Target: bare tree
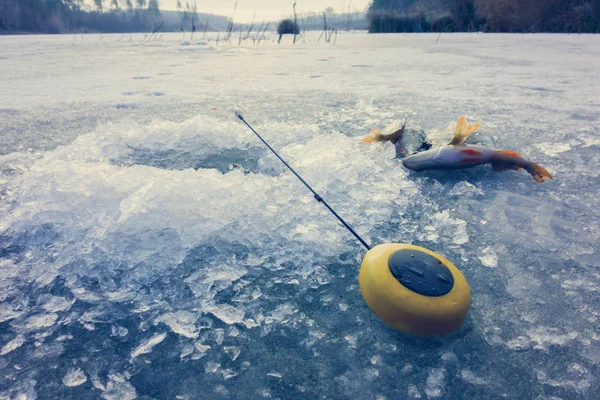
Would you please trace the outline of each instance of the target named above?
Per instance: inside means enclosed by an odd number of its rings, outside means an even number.
[[[331,6],[327,8],[325,12],[323,12],[324,25],[323,30],[317,41],[318,44],[325,33],[326,42],[327,40],[327,30],[328,32],[327,25],[327,10],[332,10]]]
[[[93,0],[94,2],[94,4],[98,11],[101,13],[103,12],[103,0]]]
[[[260,44],[260,41],[264,39],[264,36],[270,24],[271,23],[267,23],[267,24],[264,29],[261,35],[259,30],[259,32],[260,36],[259,34],[258,44]]]
[[[293,6],[294,14],[294,27],[295,25],[294,33],[293,44],[297,43],[296,42],[297,33],[298,27],[297,22],[296,5],[298,3],[294,2]]]
[[[209,24],[209,19],[207,19],[204,29],[203,38],[203,40],[205,40]]]
[[[252,22],[244,38],[244,40],[248,39],[253,28],[255,23],[255,18],[256,12],[254,11]],[[262,28],[262,25],[261,26]]]
[[[196,28],[195,21],[198,16],[197,13],[197,5],[195,0],[194,1],[191,10],[192,19],[191,22],[191,39],[189,40],[193,40],[194,34],[196,30]]]
[[[228,26],[226,33],[227,33],[226,37],[226,41],[230,39],[232,34],[234,30],[234,18],[236,10],[237,10],[238,2],[236,1]]]
[[[185,32],[183,24],[183,13],[181,0],[177,0],[176,7],[180,17],[180,30],[183,34],[183,36],[182,40],[186,39],[185,38]]]

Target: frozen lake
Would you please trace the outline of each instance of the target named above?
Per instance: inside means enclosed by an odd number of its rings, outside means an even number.
[[[376,35],[343,32],[332,45],[312,34],[293,45],[289,36],[279,45],[270,38],[260,44],[203,42],[171,34],[149,42],[141,35],[86,35],[0,37],[0,399],[70,398],[85,399],[262,399],[428,399],[594,399],[600,392],[600,196],[600,37],[591,35],[520,35],[454,34],[432,35]],[[356,280],[364,250],[233,115],[235,107],[369,243],[400,242],[425,246],[452,260],[470,282],[472,303],[466,322],[455,334],[439,338],[419,339],[388,329],[365,305]],[[538,185],[526,172],[493,172],[489,165],[453,172],[414,173],[402,168],[391,145],[360,143],[369,130],[402,118],[427,130],[444,127],[464,112],[503,149],[513,150],[548,169],[555,178]]]

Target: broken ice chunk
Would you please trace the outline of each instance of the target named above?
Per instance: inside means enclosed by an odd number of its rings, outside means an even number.
[[[157,334],[148,339],[140,344],[136,349],[132,351],[131,356],[133,358],[143,354],[150,353],[152,350],[152,348],[162,342],[166,337],[168,333],[160,333],[162,334]]]
[[[69,369],[65,375],[62,380],[65,385],[69,387],[73,387],[78,386],[86,382],[87,378],[85,374],[81,369],[77,368],[78,369]]]
[[[482,251],[482,255],[478,258],[485,267],[494,268],[497,266],[498,262],[498,257],[495,251],[491,247],[487,247]]]
[[[241,323],[244,321],[245,311],[241,309],[228,304],[214,304],[205,308],[205,311],[210,313],[219,319],[227,324]]]
[[[197,315],[187,311],[176,311],[178,312],[164,314],[157,318],[156,323],[163,323],[170,327],[173,332],[188,338],[194,339],[198,337],[198,330],[195,324],[197,319]]]

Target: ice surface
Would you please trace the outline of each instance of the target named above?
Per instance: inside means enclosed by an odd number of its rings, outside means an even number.
[[[47,311],[55,313],[56,312],[63,312],[69,310],[73,302],[66,299],[67,298],[57,296],[49,295],[43,295],[38,298],[38,302],[41,303],[42,308]]]
[[[444,368],[437,368],[431,370],[427,378],[425,389],[426,395],[430,398],[436,398],[441,397],[444,393],[444,384],[445,380],[446,372]]]
[[[16,349],[25,343],[25,337],[21,335],[20,335],[15,338],[9,342],[4,345],[0,351],[0,356],[3,356],[7,354]]]
[[[81,369],[77,368],[78,369],[71,369],[67,372],[63,378],[63,383],[69,387],[73,387],[81,385],[87,381],[87,377]]]
[[[478,385],[482,385],[486,384],[486,380],[482,378],[475,375],[472,371],[465,369],[461,371],[461,378],[467,382],[471,384]]]
[[[482,255],[478,257],[482,264],[486,267],[493,268],[497,266],[498,264],[498,257],[495,251],[490,247],[486,247],[484,250],[483,248]]]
[[[437,35],[371,35],[341,32],[334,47],[308,34],[298,45],[268,41],[240,47],[211,41],[182,43],[178,33],[147,43],[141,34],[124,41],[113,35],[0,37],[0,387],[0,398],[181,398],[263,398],[305,399],[486,398],[593,399],[598,394],[600,257],[600,176],[599,88],[595,66],[600,59],[600,42],[592,35],[525,35],[443,34],[436,43]],[[444,338],[416,339],[383,326],[362,300],[356,278],[364,250],[232,113],[236,108],[358,233],[371,243],[392,242],[414,243],[439,252],[457,265],[470,283],[473,305],[460,331]],[[450,140],[453,123],[462,112],[482,124],[478,137],[500,148],[516,151],[547,168],[556,179],[537,185],[527,173],[495,172],[488,166],[453,172],[415,173],[402,168],[391,145],[359,142],[371,130],[407,118],[410,129],[421,128],[440,144]]]
[[[207,307],[205,311],[210,313],[222,321],[227,324],[241,323],[244,320],[245,312],[244,310],[228,304],[214,304]]]
[[[156,334],[151,337],[143,342],[131,352],[131,357],[134,358],[144,354],[150,353],[154,347],[162,342],[166,338],[167,334],[165,332],[160,334]]]
[[[449,193],[450,196],[463,197],[468,197],[480,195],[484,195],[483,191],[474,185],[466,181],[461,181],[452,188]]]
[[[132,400],[138,397],[135,389],[126,379],[123,375],[115,373],[108,376],[109,379],[102,394],[102,398],[106,400]]]

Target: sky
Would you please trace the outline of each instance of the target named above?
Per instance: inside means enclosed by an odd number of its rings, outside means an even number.
[[[239,22],[251,22],[254,12],[256,12],[256,21],[267,20],[275,20],[292,15],[294,0],[238,0],[238,7],[235,16],[235,20]],[[323,12],[327,7],[331,7],[337,12],[347,11],[349,5],[351,11],[363,11],[372,0],[296,0],[297,4],[296,9],[298,14],[310,12]],[[220,15],[231,16],[236,0],[196,0],[198,12],[215,14]],[[177,0],[159,0],[160,8],[166,10],[176,10]],[[181,0],[184,7],[186,0]],[[194,0],[187,0],[191,4]]]

